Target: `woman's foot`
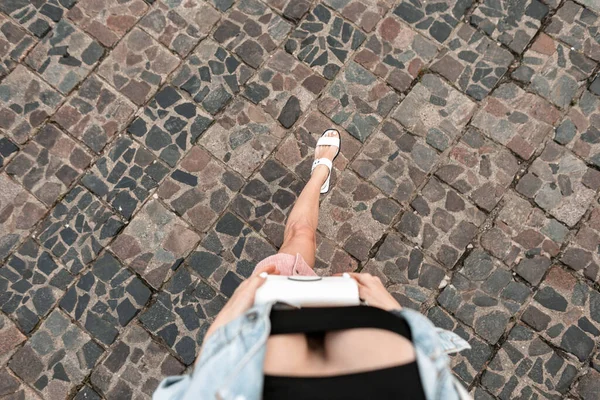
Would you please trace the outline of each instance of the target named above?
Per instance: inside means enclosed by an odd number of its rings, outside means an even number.
[[[336,130],[330,129],[323,134],[321,138],[333,138],[337,139],[337,146],[333,145],[317,145],[315,149],[315,163],[322,159],[326,159],[332,162],[339,152],[339,134]],[[321,186],[326,182],[330,174],[330,167],[324,163],[313,166],[312,179],[316,179]],[[321,191],[322,194],[328,190],[328,184],[326,188],[322,188],[326,191]]]

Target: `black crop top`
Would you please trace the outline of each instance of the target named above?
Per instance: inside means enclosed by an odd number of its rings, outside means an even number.
[[[264,375],[263,400],[281,399],[292,400],[332,400],[398,399],[425,400],[417,364],[414,362],[403,365],[357,373],[323,377],[292,377]],[[390,330],[412,340],[410,329],[406,321],[386,311],[374,307],[359,306],[355,307],[321,308],[307,308],[291,310],[272,310],[271,315],[271,335],[279,334],[300,333],[313,334],[353,328],[376,328]]]

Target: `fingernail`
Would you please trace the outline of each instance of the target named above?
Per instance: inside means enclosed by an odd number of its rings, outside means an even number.
[[[346,278],[350,278],[350,275],[348,273],[344,273],[343,272],[342,277]]]
[[[262,278],[267,278],[268,274],[267,272],[262,272],[258,275]]]

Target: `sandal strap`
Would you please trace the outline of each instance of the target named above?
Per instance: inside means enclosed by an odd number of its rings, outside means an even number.
[[[312,165],[311,172],[319,165],[323,165],[327,166],[330,172],[333,166],[332,161],[326,158],[315,159]]]
[[[339,148],[340,146],[340,141],[339,137],[324,136],[324,137],[319,138],[317,142],[317,146],[333,146]]]

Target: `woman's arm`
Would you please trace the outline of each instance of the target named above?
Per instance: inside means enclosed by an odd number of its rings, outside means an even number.
[[[256,290],[264,283],[265,279],[268,274],[274,275],[278,275],[279,273],[274,265],[269,265],[257,270],[254,274],[239,285],[229,300],[217,316],[212,324],[206,332],[203,343],[206,343],[210,336],[219,328],[227,324],[242,315],[253,306]],[[197,360],[201,359],[199,358],[202,348],[198,354]]]

